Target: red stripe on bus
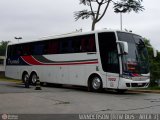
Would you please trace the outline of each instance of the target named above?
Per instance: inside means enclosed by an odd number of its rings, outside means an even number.
[[[89,61],[85,62],[79,62],[75,63],[77,62],[73,63],[63,63],[59,64],[61,63],[55,64],[44,64],[47,65],[76,65],[89,64],[98,64],[98,61],[94,61],[88,62]]]
[[[22,56],[23,60],[27,63],[31,65],[75,65],[88,64],[98,64],[98,63],[97,59],[96,61],[85,61],[81,62],[83,61],[79,62],[75,61],[76,62],[69,62],[65,63],[65,62],[60,63],[56,63],[50,64],[52,63],[46,64],[48,63],[42,63],[37,60],[31,56]]]
[[[32,56],[22,56],[23,60],[29,64],[34,65],[43,65],[43,64],[34,59]]]

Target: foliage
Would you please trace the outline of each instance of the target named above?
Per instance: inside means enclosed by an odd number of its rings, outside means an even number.
[[[150,90],[160,90],[160,86],[151,86],[146,89]]]
[[[107,10],[111,3],[113,3],[113,8],[115,13],[119,13],[122,12],[124,13],[133,11],[137,13],[137,12],[142,11],[144,10],[143,6],[141,4],[142,0],[121,0],[114,2],[114,0],[80,0],[80,4],[82,4],[89,7],[90,10],[84,9],[86,10],[77,11],[74,13],[75,19],[76,21],[80,19],[80,18],[83,19],[88,19],[90,16],[92,19],[92,29],[90,30],[94,30],[95,28],[96,23],[98,23],[104,16]],[[95,7],[96,6],[98,7]],[[97,10],[94,10],[95,9]]]
[[[142,0],[137,0],[139,1],[133,0],[122,0],[119,2],[114,3],[114,9],[116,13],[123,12],[123,13],[127,12],[131,12],[132,10],[137,13],[137,12],[145,10],[144,9],[143,5],[142,7],[141,4]]]
[[[0,56],[5,56],[6,49],[7,45],[9,42],[10,41],[4,41],[0,42]]]
[[[156,81],[159,80],[160,80],[160,53],[159,51],[156,58],[153,57],[153,48],[150,43],[149,40],[145,39],[145,44],[146,44],[149,56],[150,67],[151,77],[151,82],[150,86],[153,86],[157,85]]]

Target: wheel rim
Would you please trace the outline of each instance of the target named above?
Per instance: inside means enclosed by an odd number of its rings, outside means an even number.
[[[37,75],[35,74],[33,74],[32,77],[32,83],[36,83],[37,79]]]
[[[29,79],[29,75],[27,74],[25,74],[23,80],[25,82]]]
[[[92,85],[93,89],[97,90],[100,89],[101,85],[101,81],[100,78],[96,77],[95,77],[92,82]]]

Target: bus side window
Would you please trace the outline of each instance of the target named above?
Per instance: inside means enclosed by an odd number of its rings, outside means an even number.
[[[83,38],[82,40],[81,38],[81,52],[87,52],[87,43],[88,41],[87,40]]]
[[[15,55],[20,56],[21,56],[22,53],[21,50],[17,50],[17,54]]]
[[[87,36],[83,36],[81,39],[81,52],[96,52],[96,50],[95,39],[93,35],[85,35]]]
[[[54,45],[53,41],[48,41],[47,43],[47,47],[46,54],[52,54],[53,48],[53,43]]]
[[[12,47],[13,46],[8,46],[7,55],[7,57],[12,56],[12,51],[11,53],[12,49],[11,51]]]
[[[29,44],[24,44],[22,48],[23,50],[23,56],[30,55],[31,54],[30,49],[31,51],[31,45]]]
[[[59,52],[59,41],[57,39],[55,42],[54,40],[53,49],[53,54],[58,54]]]
[[[17,50],[14,44],[12,47],[11,45],[11,56],[15,56],[17,52]]]
[[[22,45],[15,45],[16,53],[14,56],[21,56],[23,54]]]
[[[96,50],[95,39],[92,37],[90,37],[89,42],[89,52],[96,52]]]
[[[61,39],[60,42],[60,53],[65,53],[67,48],[67,42],[63,39]]]
[[[47,54],[58,54],[59,52],[59,41],[57,40],[52,40],[48,41],[46,46],[47,46],[46,50],[47,48],[46,53]]]
[[[44,51],[44,44],[40,43],[34,43],[33,48],[33,55],[42,55]]]
[[[81,49],[81,43],[80,38],[79,40],[76,36],[72,42],[72,48],[74,53],[79,53]]]
[[[66,53],[72,53],[73,52],[72,43],[72,39],[70,38],[63,38],[65,39],[61,39],[60,42],[60,53],[63,53],[61,54]]]

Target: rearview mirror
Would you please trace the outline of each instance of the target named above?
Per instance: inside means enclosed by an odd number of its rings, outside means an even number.
[[[158,53],[158,52],[154,47],[150,46],[146,46],[146,47],[154,49],[153,50],[153,57],[157,57]]]
[[[153,56],[156,57],[157,57],[157,51],[154,47],[153,49]]]
[[[117,45],[118,43],[120,47],[120,51],[122,55],[124,55],[128,54],[128,43],[123,41],[117,41]]]

